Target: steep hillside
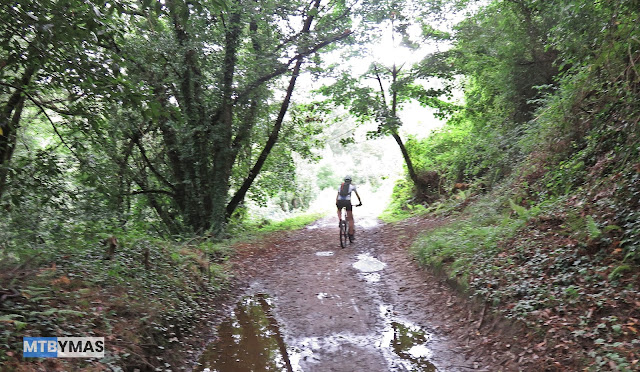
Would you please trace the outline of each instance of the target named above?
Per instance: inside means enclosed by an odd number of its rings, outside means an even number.
[[[636,23],[638,10],[633,1],[601,3],[573,1],[560,8],[553,2],[521,1],[494,1],[458,26],[453,50],[439,57],[448,59],[464,77],[465,104],[452,115],[445,127],[424,141],[410,140],[407,146],[423,174],[438,173],[438,202],[420,205],[412,204],[422,192],[405,183],[398,183],[390,215],[412,212],[446,213],[454,217],[450,224],[425,234],[413,248],[422,263],[444,273],[498,313],[523,322],[540,336],[540,342],[530,348],[546,356],[547,368],[562,370],[571,359],[572,367],[596,370],[634,370],[638,368],[640,337],[640,159],[640,31]],[[434,58],[424,62],[425,69],[434,67]]]

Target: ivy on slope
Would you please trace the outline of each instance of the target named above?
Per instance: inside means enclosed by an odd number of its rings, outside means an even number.
[[[461,287],[507,317],[524,322],[542,340],[524,351],[528,356],[535,355],[547,369],[635,370],[638,366],[640,339],[640,276],[637,263],[637,221],[625,214],[624,228],[615,224],[621,212],[629,212],[619,205],[620,192],[638,196],[637,184],[625,182],[635,180],[639,171],[626,180],[622,175],[613,175],[592,189],[547,200],[534,205],[522,196],[530,193],[529,186],[523,187],[522,179],[512,182],[477,200],[449,224],[426,234],[412,248],[422,264],[432,267],[458,282]]]

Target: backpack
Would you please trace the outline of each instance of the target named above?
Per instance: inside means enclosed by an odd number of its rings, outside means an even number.
[[[350,183],[342,183],[339,192],[340,196],[346,196],[350,194],[349,189],[350,191]]]

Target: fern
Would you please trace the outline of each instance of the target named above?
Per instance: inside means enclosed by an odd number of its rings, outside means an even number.
[[[585,223],[588,234],[591,239],[595,239],[599,238],[602,234],[602,232],[599,228],[593,217],[589,215],[586,219]]]
[[[515,211],[518,216],[523,219],[528,219],[529,215],[527,210],[526,208],[516,204],[512,199],[509,199],[509,203],[512,210]]]

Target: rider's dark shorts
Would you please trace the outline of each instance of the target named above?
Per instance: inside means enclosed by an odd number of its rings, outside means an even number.
[[[347,211],[352,211],[352,207],[353,208],[350,200],[338,200],[336,204],[339,211],[340,210],[345,207]]]

